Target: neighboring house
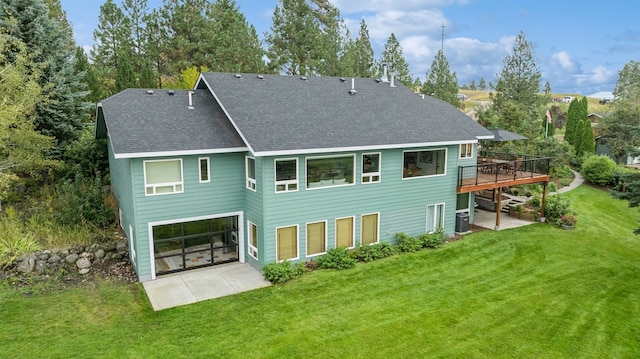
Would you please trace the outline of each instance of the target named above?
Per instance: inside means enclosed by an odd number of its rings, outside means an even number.
[[[604,136],[596,136],[595,139],[596,147],[595,151],[596,155],[605,155],[617,162],[619,161],[612,153],[610,148],[607,142],[607,138]],[[622,162],[619,164],[626,165],[632,165],[634,166],[640,164],[640,156],[633,156],[630,154],[628,154],[621,159]]]
[[[471,190],[461,191],[459,187],[459,167],[476,165],[478,139],[493,139],[493,134],[449,104],[429,96],[418,96],[402,84],[373,79],[214,73],[202,73],[193,91],[129,89],[103,100],[97,107],[96,138],[108,138],[111,184],[120,207],[120,223],[129,241],[131,261],[141,281],[148,281],[166,273],[232,261],[248,262],[259,268],[271,262],[286,260],[310,260],[337,246],[352,247],[382,242],[395,243],[396,232],[413,235],[440,230],[453,236],[458,212],[473,217],[474,194]]]

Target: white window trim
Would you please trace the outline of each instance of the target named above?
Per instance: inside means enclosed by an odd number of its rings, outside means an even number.
[[[250,178],[249,175],[248,167],[249,160],[253,160],[254,162],[254,176],[256,176],[255,163],[255,158],[250,156],[245,156],[245,174],[246,180],[245,184],[246,188],[255,192],[257,191],[257,183],[256,179]]]
[[[326,254],[328,243],[328,225],[327,220],[322,220],[324,221],[307,222],[305,225],[305,254],[307,258],[310,258],[318,256],[324,254]],[[308,254],[307,252],[308,236],[308,225],[311,224],[315,224],[317,223],[324,223],[325,231],[324,230],[325,235],[324,242],[325,251],[323,252],[316,253],[312,254]]]
[[[298,158],[279,158],[274,160],[274,173],[275,191],[276,193],[295,192],[299,191],[299,167]],[[285,180],[277,181],[277,161],[295,161],[295,170],[296,178],[293,180]],[[295,189],[289,189],[289,185],[295,185]],[[278,190],[278,186],[284,186],[284,190]]]
[[[426,232],[430,234],[436,232],[439,227],[444,230],[444,224],[446,216],[446,206],[445,202],[439,202],[441,203],[436,203],[428,205],[427,207],[425,219],[426,219],[426,226],[427,226],[429,222],[428,218],[429,212],[428,208],[433,206],[434,208],[434,215],[433,222],[435,226],[435,228],[426,228]],[[436,222],[437,218],[437,211],[435,211],[435,207],[436,208],[441,205],[442,205],[442,218],[441,216],[442,221],[443,222],[439,223]]]
[[[365,184],[380,183],[381,181],[381,176],[382,158],[381,160],[382,155],[381,152],[371,152],[367,153],[362,153],[361,159],[362,169],[361,183],[367,185]],[[378,162],[379,160],[378,167],[379,171],[375,172],[364,172],[364,156],[367,155],[375,155],[377,154],[378,156]],[[375,181],[374,182],[373,177],[377,176],[379,180]],[[364,181],[364,178],[369,178],[369,181],[367,182]]]
[[[171,194],[184,193],[184,183],[183,166],[183,162],[181,158],[178,159],[147,160],[143,161],[144,190],[146,196],[170,195]],[[152,184],[151,185],[147,184],[147,178],[146,163],[153,162],[167,162],[170,161],[180,161],[180,172],[181,182],[172,182]],[[156,193],[157,187],[166,187],[171,185],[173,188],[173,192],[160,193]],[[153,193],[147,193],[148,188],[153,188]],[[176,191],[176,186],[180,185],[181,189]]]
[[[459,159],[469,159],[473,158],[473,143],[464,143],[459,145]],[[463,148],[467,147],[468,145],[470,148],[469,154],[467,157],[467,152]]]
[[[199,183],[209,183],[211,180],[210,164],[210,160],[209,157],[199,157],[198,160],[198,173]],[[202,161],[204,160],[206,161],[207,173],[207,177],[204,181],[202,178]]]
[[[334,248],[337,248],[337,221],[340,220],[349,218],[352,219],[353,227],[352,232],[352,246],[346,248],[351,249],[355,248],[356,237],[355,236],[355,231],[356,227],[355,216],[348,216],[346,217],[336,218],[334,222]]]
[[[310,160],[330,158],[351,157],[353,158],[352,169],[353,167],[353,183],[346,182],[343,184],[334,185],[336,184],[316,187],[309,187],[308,182],[305,187],[306,190],[314,190],[340,187],[351,186],[355,185],[356,179],[355,174],[356,176],[356,156],[353,152],[349,154],[333,155],[325,156],[321,156],[305,157],[305,178],[309,179],[308,178],[308,161]]]
[[[133,228],[130,224],[129,227],[129,240],[131,256],[131,261],[134,267],[137,267],[136,258],[136,254],[134,240],[134,232]]]
[[[283,262],[286,260],[292,261],[300,258],[300,245],[299,225],[297,224],[295,225],[280,226],[275,228],[276,250],[276,262]],[[288,228],[290,227],[296,227],[296,253],[298,255],[294,258],[290,258],[281,260],[278,260],[279,256],[278,249],[278,244],[277,239],[278,233],[278,229],[283,228]]]
[[[448,156],[448,148],[430,148],[428,149],[423,149],[405,150],[403,151],[401,167],[401,176],[402,180],[410,180],[424,178],[447,176]],[[420,176],[409,177],[405,177],[403,172],[404,168],[404,157],[406,152],[417,152],[436,151],[440,150],[444,150],[444,156],[445,160],[444,165],[444,172],[441,174],[426,175]]]
[[[380,212],[374,212],[372,213],[366,213],[361,215],[360,218],[360,242],[361,246],[363,244],[363,240],[362,236],[363,232],[363,217],[366,216],[373,215],[377,215],[377,234],[376,238],[377,238],[376,242],[368,244],[366,245],[370,245],[380,243]]]
[[[253,226],[257,227],[256,228],[256,233],[258,230],[258,226],[254,223],[250,221],[247,221],[248,235],[247,233],[248,254],[253,258],[257,260],[258,260],[258,248],[252,245],[253,234],[252,227]]]

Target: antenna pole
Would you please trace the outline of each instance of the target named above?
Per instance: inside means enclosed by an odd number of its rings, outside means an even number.
[[[445,32],[445,26],[443,23],[441,27],[442,27],[441,42],[441,50],[443,53],[443,47]]]

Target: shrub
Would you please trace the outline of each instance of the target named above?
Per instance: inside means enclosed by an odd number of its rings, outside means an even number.
[[[397,233],[396,236],[398,249],[402,252],[416,252],[422,248],[422,243],[419,239],[415,237],[411,237],[404,233]]]
[[[606,186],[612,183],[613,173],[616,168],[616,165],[614,161],[605,155],[590,156],[581,166],[581,172],[586,181],[602,186]]]
[[[444,238],[445,236],[443,232],[437,232],[433,233],[426,233],[419,236],[418,239],[420,241],[423,248],[436,248],[444,244],[445,239]]]
[[[350,256],[357,261],[364,262],[368,262],[379,259],[386,258],[398,252],[397,248],[387,243],[377,243],[375,244],[360,246],[351,251],[350,252]]]
[[[548,192],[553,192],[557,191],[558,188],[556,183],[554,182],[550,182],[547,188]]]
[[[17,212],[12,206],[5,209],[5,215],[0,218],[0,268],[6,267],[13,263],[20,255],[29,253],[40,249],[38,242],[31,232],[27,229],[22,221],[17,214]]]
[[[294,278],[303,274],[306,270],[306,265],[302,262],[296,263],[293,267],[291,263],[287,260],[280,262],[273,262],[268,264],[262,268],[264,278],[274,284],[284,283]]]
[[[555,195],[553,196],[547,197],[545,208],[545,216],[548,223],[554,223],[558,221],[563,215],[570,213],[570,200],[560,195]]]
[[[355,259],[351,258],[347,249],[343,247],[339,247],[337,248],[333,248],[328,250],[326,254],[320,256],[317,261],[318,263],[318,267],[322,269],[346,269],[355,267],[356,263]]]
[[[67,225],[88,222],[102,228],[106,227],[114,221],[115,217],[113,209],[109,208],[105,205],[105,195],[102,188],[102,182],[99,176],[95,179],[90,179],[78,177],[74,180],[67,180],[60,185],[57,190],[56,197],[50,202],[54,209],[54,217],[59,223]]]

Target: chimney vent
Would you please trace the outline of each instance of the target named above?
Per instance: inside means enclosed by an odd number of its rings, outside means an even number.
[[[257,78],[261,80],[265,79],[264,78],[264,76],[262,75],[257,75]]]
[[[154,91],[150,89],[146,91],[146,94],[149,95],[154,95]]]
[[[194,95],[193,91],[189,91],[188,94],[188,102],[189,100],[188,107],[190,109],[194,109],[193,104],[193,95]]]
[[[301,80],[305,80],[305,82],[308,78],[305,76],[301,76],[300,78]]]
[[[235,78],[242,78],[242,74],[238,73],[236,73],[235,76]]]
[[[167,92],[169,96],[173,96],[175,94],[174,90],[168,90]]]
[[[341,82],[346,82],[346,78],[342,77],[340,79]]]
[[[388,82],[388,63],[384,62],[382,63],[383,69],[383,75],[381,81],[384,82]]]
[[[396,73],[394,72],[392,72],[391,75],[390,87],[396,87],[395,84],[395,77]]]

